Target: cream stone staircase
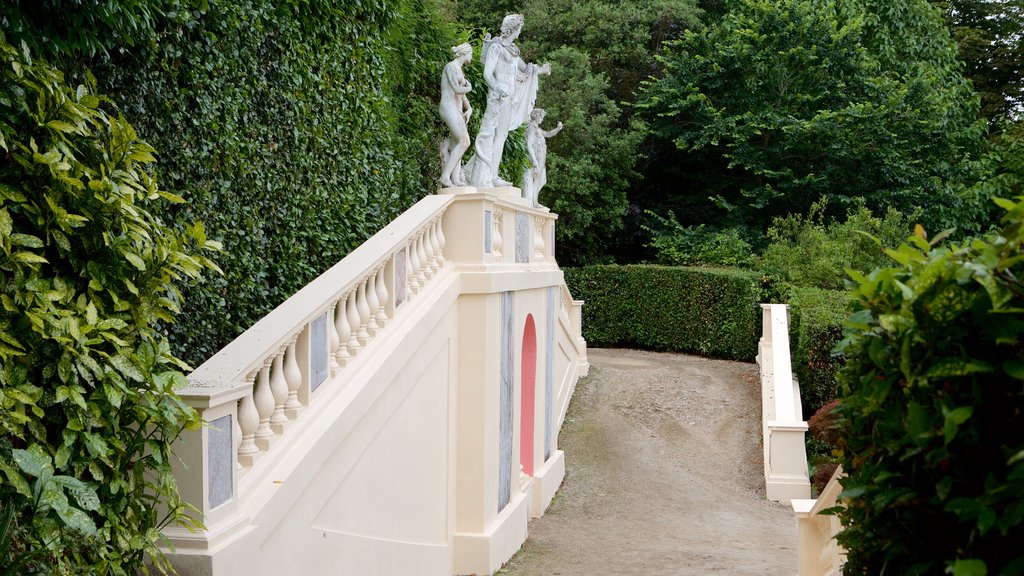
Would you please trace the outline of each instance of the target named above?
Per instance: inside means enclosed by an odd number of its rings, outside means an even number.
[[[494,573],[525,541],[529,517],[542,515],[564,477],[564,454],[558,450],[558,433],[576,382],[589,368],[580,324],[581,302],[572,300],[554,256],[555,213],[525,205],[516,189],[455,188],[423,199],[340,262],[298,292],[195,370],[181,396],[199,412],[208,426],[183,435],[175,447],[179,459],[176,475],[183,497],[197,509],[205,530],[168,529],[168,556],[182,575],[437,575]]]

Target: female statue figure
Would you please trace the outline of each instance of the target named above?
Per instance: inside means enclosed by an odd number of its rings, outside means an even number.
[[[520,48],[514,44],[523,27],[524,19],[522,15],[512,13],[503,19],[500,38],[485,37],[481,56],[484,66],[484,79],[488,86],[487,106],[475,142],[475,154],[467,164],[466,171],[473,186],[482,187],[499,187],[512,185],[498,177],[504,145],[509,131],[514,130],[524,123],[536,100],[539,74],[550,74],[550,65],[527,64],[520,56]]]
[[[442,187],[462,186],[466,184],[462,175],[461,158],[470,145],[470,138],[467,125],[472,113],[472,108],[466,95],[472,89],[471,85],[464,75],[462,65],[472,60],[472,46],[466,43],[450,48],[454,59],[446,65],[441,75],[441,94],[439,110],[442,119],[450,130],[450,136],[440,144],[442,168],[440,180]]]
[[[524,170],[522,189],[528,204],[533,207],[540,207],[538,200],[540,190],[546,183],[546,156],[547,150],[546,139],[554,136],[561,131],[563,125],[560,121],[553,130],[545,131],[540,127],[546,115],[545,109],[536,108],[531,112],[525,133],[527,152],[531,166]]]

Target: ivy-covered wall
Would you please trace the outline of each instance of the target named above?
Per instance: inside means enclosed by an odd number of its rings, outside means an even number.
[[[101,60],[93,71],[141,136],[157,150],[161,184],[188,201],[168,218],[178,222],[203,221],[210,237],[224,242],[224,252],[216,261],[225,273],[185,289],[181,321],[170,329],[178,352],[193,364],[201,362],[436,186],[436,151],[442,129],[435,110],[438,78],[455,37],[440,7],[424,0],[327,1],[323,0],[241,0],[163,13],[150,43]]]

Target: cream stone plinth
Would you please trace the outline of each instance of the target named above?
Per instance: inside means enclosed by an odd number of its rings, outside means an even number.
[[[532,484],[532,488],[530,513],[531,517],[540,517],[544,514],[565,477],[565,456],[563,451],[557,449],[537,473]]]

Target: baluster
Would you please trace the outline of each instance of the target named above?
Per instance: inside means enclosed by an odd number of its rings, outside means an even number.
[[[238,403],[238,423],[242,441],[238,449],[238,459],[240,464],[247,467],[252,465],[259,450],[255,442],[255,434],[258,428],[260,417],[254,401],[255,384],[254,380],[257,373],[252,372],[247,377],[251,392],[240,399]]]
[[[233,423],[232,436],[232,446],[236,456],[236,469],[241,472],[244,468],[242,463],[240,450],[242,443],[243,432],[239,423],[240,406],[236,406],[236,412],[232,419]],[[241,404],[241,400],[237,403]]]
[[[330,372],[332,376],[336,376],[340,371],[341,365],[337,360],[337,356],[340,345],[340,337],[334,322],[328,322],[327,330],[329,341],[329,352],[331,368]],[[337,303],[329,309],[329,318],[333,318],[336,312]]]
[[[366,292],[366,281],[364,280],[359,286],[356,299],[357,309],[360,321],[360,325],[357,334],[358,340],[362,346],[366,346],[370,338],[367,328],[368,321],[370,316],[370,312],[367,301]]]
[[[422,229],[421,238],[421,244],[423,252],[423,257],[422,261],[423,269],[422,271],[425,279],[425,282],[430,280],[433,276],[434,268],[433,270],[432,262],[434,261],[433,246],[430,235],[430,225],[429,225]]]
[[[438,264],[439,268],[444,266],[445,262],[444,253],[444,249],[446,240],[443,233],[443,219],[439,217],[435,223],[435,237],[437,241],[438,250],[437,248]],[[492,237],[492,244],[493,242],[493,235]]]
[[[348,343],[348,347],[351,355],[354,357],[361,346],[358,338],[358,334],[361,323],[359,312],[356,303],[357,295],[357,290],[354,288],[347,298],[346,309],[346,314],[349,325],[350,334]]]
[[[258,448],[264,452],[268,449],[274,436],[274,432],[270,425],[270,420],[274,411],[274,397],[270,388],[270,368],[271,360],[267,359],[260,370],[253,396],[256,408],[259,415],[259,425],[255,434],[255,440]]]
[[[492,249],[492,253],[495,259],[499,261],[502,261],[503,241],[501,232],[502,230],[502,218],[503,214],[501,210],[495,209],[493,213],[493,226]]]
[[[416,275],[419,268],[418,250],[416,249],[417,239],[412,239],[408,247],[408,252],[409,258],[406,259],[409,263],[407,278],[409,285],[409,292],[411,296],[417,293],[420,285],[419,284]]]
[[[335,309],[334,319],[335,329],[338,335],[340,344],[337,350],[335,359],[339,366],[344,367],[351,361],[352,356],[349,352],[351,334],[351,328],[347,316],[347,302],[351,295],[349,294],[340,299]]]
[[[275,404],[274,410],[270,419],[270,423],[274,432],[279,435],[283,433],[284,429],[288,422],[288,419],[285,413],[285,404],[288,398],[289,391],[284,372],[284,360],[285,352],[283,350],[273,358],[270,379],[270,388]]]
[[[296,343],[298,338],[298,334],[292,337],[287,347],[284,369],[284,373],[288,391],[288,396],[285,405],[285,412],[289,419],[296,419],[303,408],[303,407],[298,397],[298,393],[302,383],[302,374],[298,362],[296,348]],[[339,349],[348,349],[345,345]]]
[[[376,284],[377,294],[378,298],[377,323],[382,329],[388,319],[386,306],[389,296],[386,283],[386,266],[381,266],[377,272],[378,276]]]
[[[425,235],[422,230],[418,238],[417,247],[419,266],[417,273],[417,281],[421,287],[426,285],[428,279],[427,272],[429,269],[429,259],[426,253],[425,242]]]
[[[365,291],[368,310],[367,331],[371,337],[375,337],[379,329],[379,326],[376,319],[377,312],[380,305],[377,293],[376,282],[377,275],[375,271],[371,273],[366,281],[366,287]]]
[[[436,220],[429,224],[427,234],[429,241],[431,257],[430,262],[431,274],[433,275],[440,267],[438,256],[439,256],[439,251],[438,240],[436,234],[436,225],[438,221]]]
[[[545,260],[544,253],[544,246],[545,244],[543,231],[546,223],[545,218],[541,217],[536,217],[534,223],[534,246],[535,250],[534,255],[534,261],[541,262]]]

